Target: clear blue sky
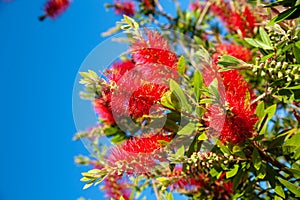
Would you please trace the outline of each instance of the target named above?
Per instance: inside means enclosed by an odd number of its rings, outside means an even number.
[[[93,48],[104,39],[99,35],[121,18],[116,16],[111,12],[106,12],[103,5],[105,1],[97,0],[74,0],[69,10],[55,21],[48,19],[41,23],[37,18],[42,12],[42,8],[45,0],[26,1],[18,0],[8,3],[4,3],[0,1],[0,40],[1,76],[0,80],[1,92],[1,103],[0,174],[0,200],[76,200],[80,195],[94,200],[104,199],[96,187],[85,191],[81,190],[83,185],[79,180],[84,169],[75,165],[73,161],[74,156],[78,154],[89,154],[80,142],[73,142],[72,137],[76,131],[73,121],[72,110],[72,91],[75,78],[80,65],[84,59]]]

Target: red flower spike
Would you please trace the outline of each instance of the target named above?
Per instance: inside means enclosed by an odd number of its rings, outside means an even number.
[[[172,50],[171,52],[170,46],[167,40],[161,36],[159,32],[148,30],[146,28],[146,34],[147,40],[143,38],[141,38],[134,43],[131,48],[131,53],[135,62],[138,64],[158,64],[165,65],[174,69],[177,69],[177,63],[178,59],[176,54]]]
[[[138,118],[143,116],[144,115],[148,115],[152,106],[161,99],[161,98],[168,89],[167,87],[156,84],[146,84],[139,88],[138,90],[134,91],[129,101],[129,111],[132,117],[134,118]]]
[[[158,151],[163,145],[158,141],[164,141],[169,142],[172,140],[172,136],[164,135],[166,133],[159,133],[155,134],[144,135],[139,137],[135,137],[124,142],[119,146],[113,147],[107,157],[108,161],[112,167],[117,166],[129,174],[138,173],[148,173],[151,169],[152,171],[154,166],[158,160],[163,160],[160,156]]]
[[[122,196],[125,200],[129,200],[130,198],[131,190],[129,187],[129,182],[128,184],[125,180],[124,182],[122,175],[118,175],[117,171],[113,174],[111,174],[106,177],[104,181],[104,185],[102,189],[105,190],[105,196],[109,199],[114,199],[119,200]]]
[[[212,13],[213,11],[217,17],[218,16],[225,24],[231,33],[232,32],[237,32],[243,37],[249,36],[247,37],[249,37],[253,35],[254,29],[256,25],[257,21],[256,17],[251,13],[249,8],[246,6],[243,11],[238,12],[234,12],[231,8],[229,3],[222,0],[217,3],[219,4],[215,3],[211,6]]]
[[[190,3],[189,7],[191,11],[195,11],[201,8],[201,4],[200,4],[199,0],[195,0],[195,1]]]
[[[194,174],[187,176],[183,176],[182,171],[182,167],[176,167],[173,171],[170,177],[175,179],[178,178],[176,182],[171,185],[171,190],[183,189],[187,190],[192,193],[199,193],[199,191],[203,191],[207,194],[213,194],[216,199],[222,199],[226,200],[230,198],[233,192],[232,185],[233,185],[231,181],[225,182],[223,177],[221,176],[219,179],[212,182],[211,179],[204,174],[202,173],[198,174]]]
[[[132,15],[133,17],[136,11],[135,10],[135,4],[133,2],[129,1],[125,1],[121,2],[120,0],[116,0],[114,4],[113,3],[114,10],[115,8],[115,13],[118,15],[122,15],[124,14],[131,17]]]
[[[131,60],[125,60],[127,61],[122,61],[113,63],[112,66],[108,71],[107,69],[107,77],[110,81],[114,81],[116,83],[120,80],[125,73],[133,69],[134,69],[135,65]]]
[[[142,0],[142,3],[145,10],[149,11],[153,11],[155,7],[155,1],[153,0]]]
[[[46,14],[42,16],[38,19],[41,21],[43,21],[46,17],[50,17],[50,18],[54,19],[63,13],[70,5],[71,1],[69,0],[48,0],[45,5],[44,9],[45,13]]]
[[[216,47],[216,52],[213,56],[214,63],[213,67],[204,70],[204,75],[209,77],[205,80],[212,80],[216,78],[224,84],[219,84],[219,90],[222,91],[220,88],[224,87],[224,93],[220,94],[226,105],[227,113],[225,114],[222,108],[215,106],[210,106],[207,116],[210,120],[209,124],[213,131],[219,132],[221,141],[226,142],[239,143],[247,138],[252,137],[253,126],[255,125],[257,118],[254,114],[256,105],[250,105],[251,100],[255,99],[255,95],[251,90],[249,85],[242,77],[237,70],[232,70],[224,72],[218,73],[218,68],[216,64],[221,55],[231,55],[247,62],[248,61],[252,60],[251,51],[250,51],[243,47],[231,44],[222,44]],[[222,129],[222,126],[225,119],[224,127]],[[208,81],[204,84],[211,84]]]

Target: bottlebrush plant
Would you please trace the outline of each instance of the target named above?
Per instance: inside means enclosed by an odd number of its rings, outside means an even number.
[[[172,200],[175,193],[181,194],[178,198],[203,199],[296,199],[300,197],[300,33],[299,15],[300,11],[300,2],[295,0],[270,3],[259,1],[229,1],[221,0],[191,1],[190,6],[184,10],[178,1],[174,0],[176,16],[167,13],[158,0],[123,1],[119,0],[106,5],[118,14],[124,14],[124,19],[102,35],[107,36],[122,31],[124,38],[116,38],[121,42],[128,42],[128,49],[105,70],[99,73],[91,70],[80,72],[81,78],[80,82],[85,88],[80,97],[90,100],[99,122],[75,135],[75,139],[83,139],[90,144],[92,156],[77,156],[75,162],[81,165],[89,165],[91,170],[83,173],[81,181],[85,182],[84,189],[100,184],[100,189],[104,190],[108,199],[140,199],[149,187],[157,199]]]

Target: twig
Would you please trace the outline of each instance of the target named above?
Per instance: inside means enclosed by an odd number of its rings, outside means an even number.
[[[202,12],[195,26],[196,31],[197,29],[197,27],[200,26],[205,16],[209,9],[212,4],[211,2],[207,2],[203,10],[202,11]]]
[[[267,90],[267,91],[262,94],[252,101],[251,100],[251,105],[255,103],[264,98],[272,93],[272,89],[270,88],[268,89]]]
[[[157,200],[161,200],[160,196],[158,191],[154,180],[152,178],[152,186]]]

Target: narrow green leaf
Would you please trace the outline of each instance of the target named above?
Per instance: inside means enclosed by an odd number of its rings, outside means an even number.
[[[201,90],[203,86],[203,78],[199,71],[197,69],[194,74],[194,91],[196,99],[196,102],[198,102],[201,96]]]
[[[232,56],[226,55],[225,55],[221,57],[218,62],[218,65],[223,66],[234,66],[238,65],[242,63],[245,63],[239,59],[236,58]]]
[[[90,183],[85,184],[83,188],[83,190],[87,189],[93,185],[93,182],[88,182]]]
[[[181,108],[189,113],[192,112],[192,108],[190,104],[189,104],[185,95],[179,84],[174,81],[175,80],[170,80],[170,87],[171,91],[175,93],[179,99],[181,104]]]
[[[259,27],[259,30],[260,36],[263,42],[269,46],[272,46],[270,38],[264,28],[265,27]]]
[[[300,187],[295,185],[294,184],[287,181],[281,178],[278,178],[278,179],[282,185],[284,185],[287,189],[288,187],[288,190],[292,192],[292,193],[296,195],[296,197],[300,197]]]
[[[273,18],[271,20],[268,24],[268,26],[270,26],[274,25],[274,24],[282,21],[286,19],[294,13],[297,9],[297,7],[292,7],[294,8],[291,8],[279,14]]]
[[[262,163],[261,158],[257,149],[255,147],[252,154],[252,160],[254,167],[257,171],[260,169]]]
[[[290,168],[286,169],[291,172],[292,172],[295,177],[295,178],[299,179],[300,177],[300,169]]]
[[[201,141],[207,140],[208,138],[205,132],[204,132],[198,136],[198,140]]]
[[[260,48],[267,50],[272,50],[273,48],[273,47],[267,44],[266,44],[263,42],[256,39],[250,38],[245,38],[245,41],[249,44],[255,47]]]
[[[177,64],[177,68],[178,72],[180,75],[184,75],[185,71],[186,63],[184,57],[185,56],[180,56],[180,57]]]
[[[289,89],[293,90],[300,89],[300,85],[296,85],[298,86],[294,86],[285,88],[285,89]]]
[[[285,194],[283,189],[280,185],[276,185],[276,187],[274,189],[275,193],[280,196],[280,197],[285,198]]]
[[[297,61],[297,63],[300,63],[300,41],[296,41],[298,42],[294,43],[293,48],[293,53]]]
[[[264,114],[264,102],[262,101],[258,103],[255,113],[258,117],[262,117]]]
[[[185,148],[183,144],[180,148],[178,148],[175,154],[177,155],[175,156],[181,156],[179,157],[184,156],[185,150]]]
[[[180,130],[179,130],[177,134],[180,135],[190,135],[195,131],[196,125],[193,123],[191,122],[189,123]]]
[[[239,165],[238,164],[234,164],[234,166],[231,170],[226,172],[226,178],[230,178],[236,175],[239,169]]]

